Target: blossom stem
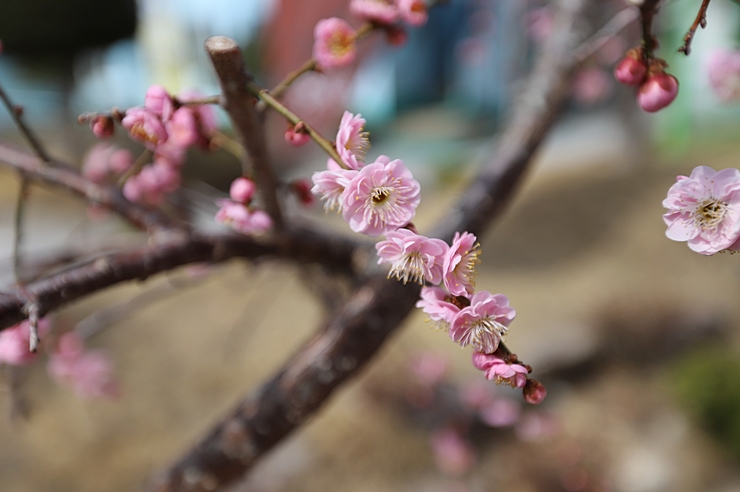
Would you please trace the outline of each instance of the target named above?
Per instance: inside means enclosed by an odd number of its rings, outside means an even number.
[[[118,180],[117,183],[119,187],[122,187],[127,180],[131,177],[139,173],[143,167],[152,155],[152,151],[145,149],[138,157],[134,163],[130,167]]]
[[[687,57],[691,51],[691,43],[698,27],[706,28],[706,13],[711,0],[703,0],[699,11],[692,25],[683,39],[684,43],[678,50],[678,52],[683,52]]]
[[[221,132],[214,130],[211,133],[211,143],[215,144],[218,148],[222,148],[233,155],[242,162],[245,155],[245,150],[236,140]]]
[[[348,169],[337,152],[333,143],[324,137],[316,130],[274,97],[270,92],[262,88],[250,80],[247,85],[248,90],[253,94],[258,97],[268,106],[272,108],[284,117],[294,125],[302,123],[306,132],[325,152],[341,166]]]

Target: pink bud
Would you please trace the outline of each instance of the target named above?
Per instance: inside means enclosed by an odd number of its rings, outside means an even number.
[[[233,181],[230,187],[230,196],[235,202],[244,203],[248,203],[251,199],[255,191],[256,187],[254,182],[241,176]]]
[[[115,126],[114,122],[109,116],[101,115],[93,119],[90,123],[91,129],[93,133],[96,137],[101,139],[110,137],[114,134]]]
[[[647,67],[642,55],[642,50],[633,49],[628,51],[625,57],[618,64],[614,71],[615,78],[620,82],[627,85],[639,85],[644,79],[647,71]]]
[[[309,134],[304,131],[299,131],[295,127],[291,125],[285,133],[285,138],[286,142],[294,146],[301,146],[309,142],[311,138]]]
[[[164,121],[168,121],[172,115],[174,110],[174,105],[172,99],[165,89],[160,85],[152,85],[147,91],[145,97],[145,108],[160,117]]]
[[[307,206],[311,206],[315,201],[315,197],[311,191],[311,185],[308,180],[304,179],[300,179],[291,183],[291,188],[298,198],[301,204]]]
[[[398,0],[398,6],[401,17],[404,21],[413,26],[420,26],[426,23],[428,18],[426,3],[422,0]]]
[[[408,36],[404,28],[399,26],[388,26],[385,30],[386,34],[386,38],[389,43],[394,46],[401,46],[406,43]]]
[[[657,111],[667,106],[673,102],[677,95],[678,91],[678,82],[675,77],[664,72],[660,71],[649,75],[647,80],[639,87],[637,97],[639,105],[644,111],[652,113]]]
[[[547,395],[547,391],[545,387],[538,381],[534,379],[528,379],[524,387],[523,392],[524,398],[526,402],[533,405],[540,404],[544,400]]]

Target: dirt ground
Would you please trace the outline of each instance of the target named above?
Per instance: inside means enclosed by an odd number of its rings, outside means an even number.
[[[427,350],[450,358],[452,383],[483,377],[470,365],[470,353],[455,346],[416,313],[359,377],[341,389],[317,417],[273,452],[236,491],[364,491],[539,490],[606,490],[632,492],[740,490],[740,477],[732,462],[675,401],[667,373],[660,367],[617,363],[584,380],[552,380],[543,410],[558,420],[561,431],[551,440],[524,442],[506,429],[482,436],[476,466],[463,480],[446,477],[435,467],[426,429],[374,395],[374,387],[400,385],[410,356]],[[233,262],[216,267],[209,277],[191,286],[176,288],[157,302],[143,305],[90,340],[89,346],[108,350],[117,367],[123,394],[117,401],[83,401],[49,380],[41,363],[26,371],[22,389],[32,408],[28,421],[0,418],[0,492],[97,492],[134,491],[153,473],[175,459],[243,396],[279,367],[310,334],[322,314],[293,268],[267,262],[256,266]],[[545,165],[531,175],[504,218],[482,242],[479,288],[506,293],[519,313],[506,342],[537,371],[589,353],[598,338],[604,312],[637,322],[662,309],[685,313],[709,313],[723,318],[731,331],[726,343],[736,347],[740,308],[740,256],[700,256],[665,238],[661,202],[676,176],[702,163],[719,169],[738,165],[736,150],[684,157],[679,163],[609,162],[580,167]],[[160,292],[190,276],[183,270],[144,283],[115,288],[71,305],[55,315],[56,326],[66,329],[98,309],[144,292]],[[82,212],[82,206],[55,193],[37,191],[29,223],[75,242],[85,227],[58,218]],[[442,212],[452,191],[446,190],[433,200],[428,186],[422,199],[421,229]],[[0,174],[0,196],[4,231],[9,231],[15,181],[11,174]],[[587,486],[562,474],[575,469],[588,471]],[[8,393],[0,393],[0,405],[8,407]]]

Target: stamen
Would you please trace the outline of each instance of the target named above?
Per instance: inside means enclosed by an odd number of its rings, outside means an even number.
[[[695,209],[693,216],[695,222],[697,226],[703,229],[716,229],[722,221],[727,211],[727,203],[715,198],[707,198]]]

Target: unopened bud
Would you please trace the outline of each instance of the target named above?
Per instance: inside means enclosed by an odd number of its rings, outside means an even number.
[[[546,388],[538,381],[534,379],[528,379],[525,385],[523,390],[523,394],[524,398],[527,403],[535,405],[540,403],[544,400],[547,395]]]
[[[295,127],[291,125],[285,133],[285,138],[286,142],[294,146],[301,146],[309,142],[311,138],[309,134],[305,130],[305,126],[301,121]]]
[[[642,48],[636,48],[628,51],[623,59],[618,64],[614,71],[615,78],[620,82],[627,85],[638,85],[643,82],[647,71],[647,67],[643,57]]]
[[[643,110],[650,113],[655,112],[671,104],[677,96],[678,90],[678,80],[673,76],[662,71],[650,74],[645,82],[640,86],[637,96],[638,103]]]
[[[315,198],[311,191],[311,186],[306,179],[298,179],[300,180],[293,181],[290,185],[291,189],[295,194],[302,205],[311,206],[315,202]]]
[[[109,116],[101,115],[91,120],[90,125],[91,130],[97,138],[106,138],[111,137],[114,133],[115,129],[115,125],[113,121]]]
[[[255,182],[241,176],[233,181],[230,187],[230,196],[235,202],[242,203],[247,203],[251,200],[256,188]]]

